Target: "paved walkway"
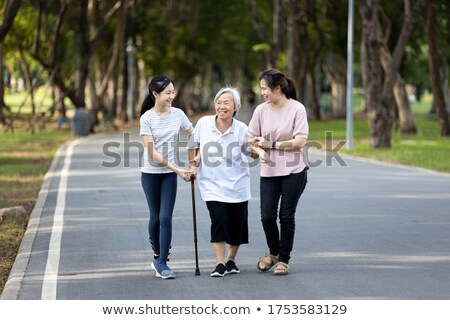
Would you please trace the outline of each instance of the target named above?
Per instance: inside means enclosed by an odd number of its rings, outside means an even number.
[[[1,299],[328,299],[450,299],[450,175],[388,164],[345,158],[346,167],[330,157],[331,166],[326,165],[325,154],[310,152],[310,160],[319,165],[309,170],[309,182],[298,207],[296,235],[289,277],[277,277],[256,270],[256,261],[267,251],[259,216],[259,167],[251,168],[252,198],[249,204],[250,244],[242,246],[237,261],[242,274],[213,279],[209,275],[214,267],[214,256],[209,240],[209,216],[197,189],[198,242],[201,276],[194,276],[194,251],[190,184],[180,181],[173,223],[173,246],[170,263],[178,279],[167,281],[156,278],[150,267],[151,255],[147,232],[148,213],[144,195],[140,185],[139,161],[140,141],[137,131],[125,134],[94,135],[64,146],[57,155],[46,178],[10,278]],[[179,157],[184,160],[187,154],[182,150]]]

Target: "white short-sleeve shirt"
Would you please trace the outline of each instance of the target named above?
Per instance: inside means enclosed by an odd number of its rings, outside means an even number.
[[[155,144],[156,151],[162,155],[165,160],[172,164],[176,164],[175,159],[178,133],[182,129],[187,131],[193,126],[183,111],[179,108],[171,107],[168,116],[160,116],[152,109],[145,112],[140,119],[140,136],[148,135],[152,136]],[[147,147],[145,146],[143,157],[143,163],[141,168],[141,172],[150,173],[169,173],[173,171],[160,164],[155,162],[149,157]]]
[[[198,185],[200,190],[201,196],[204,201],[217,201],[231,203],[237,203],[249,200],[251,196],[250,187],[250,180],[249,163],[246,157],[248,150],[246,141],[247,135],[247,126],[242,122],[234,119],[231,127],[223,134],[216,127],[216,116],[205,116],[198,121],[193,134],[193,141],[196,147],[198,147],[201,155],[201,164],[198,170]]]

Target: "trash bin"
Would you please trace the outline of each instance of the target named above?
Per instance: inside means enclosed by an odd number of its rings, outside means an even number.
[[[85,136],[89,134],[90,132],[90,117],[85,112],[84,108],[77,108],[75,111],[71,121],[72,127],[72,135],[77,136]]]

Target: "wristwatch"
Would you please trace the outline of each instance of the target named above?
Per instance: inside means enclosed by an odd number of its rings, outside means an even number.
[[[271,149],[275,149],[276,145],[276,141],[272,141],[272,144]]]

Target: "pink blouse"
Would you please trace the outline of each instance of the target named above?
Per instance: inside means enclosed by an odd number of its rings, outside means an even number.
[[[280,108],[274,108],[269,104],[265,102],[259,105],[255,110],[248,127],[248,134],[251,136],[261,136],[270,141],[277,141],[281,142],[297,138],[303,138],[307,139],[309,130],[306,111],[304,106],[296,100],[290,99],[288,103]],[[265,149],[271,159],[271,163],[261,163],[261,176],[265,177],[284,176],[303,171],[307,164],[307,159],[302,147],[298,150],[292,151]]]

